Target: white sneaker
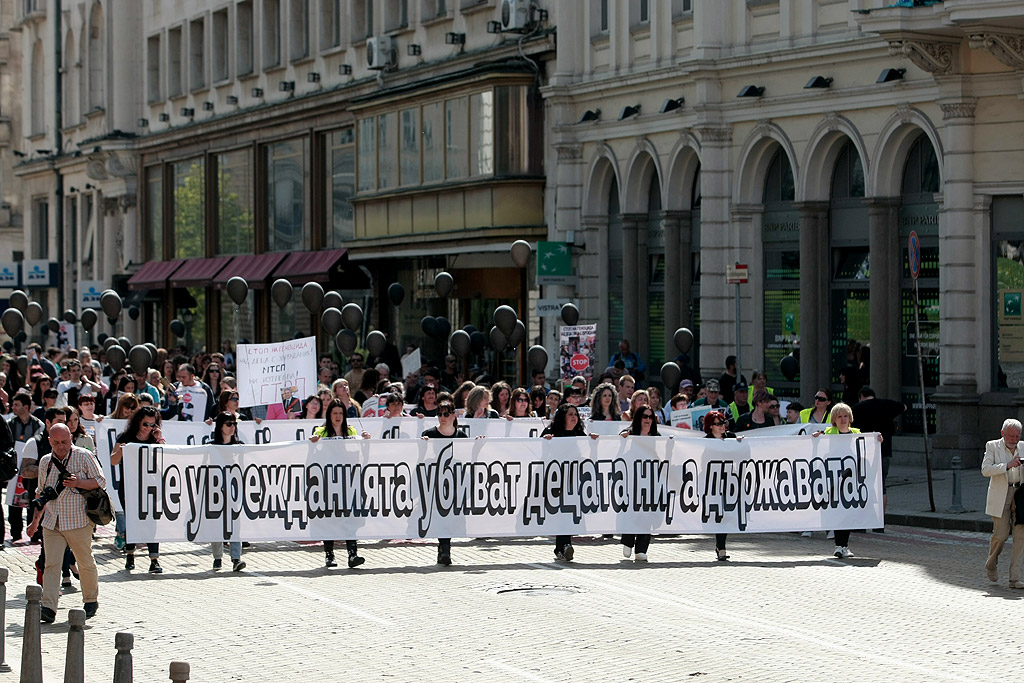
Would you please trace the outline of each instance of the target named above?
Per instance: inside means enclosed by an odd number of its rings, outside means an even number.
[[[622,549],[623,557],[627,559],[631,557],[632,553],[632,548],[628,546],[624,545],[623,544]]]
[[[834,531],[831,530],[827,532],[826,538],[829,539],[833,539],[834,537]]]
[[[854,557],[853,553],[845,546],[836,546],[834,552],[834,556],[841,559],[845,558]]]
[[[810,531],[805,531],[801,532],[801,537],[809,538],[813,536],[813,533]]]
[[[648,558],[646,553],[641,553],[637,552],[635,556],[635,561],[638,562],[647,562]]]

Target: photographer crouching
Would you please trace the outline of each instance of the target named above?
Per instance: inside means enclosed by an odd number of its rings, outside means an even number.
[[[33,506],[42,507],[27,530],[32,535],[41,522],[43,529],[43,543],[46,559],[43,577],[43,589],[41,621],[49,624],[55,620],[60,590],[60,573],[65,547],[70,547],[78,563],[86,619],[94,616],[98,608],[98,574],[91,547],[92,536],[95,526],[87,515],[85,498],[80,491],[106,487],[105,479],[96,460],[88,450],[72,446],[71,433],[65,425],[58,423],[50,428],[49,439],[53,451],[39,462],[39,488]]]

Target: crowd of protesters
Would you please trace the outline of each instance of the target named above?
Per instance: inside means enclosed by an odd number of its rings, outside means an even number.
[[[704,406],[712,408],[701,423],[708,438],[741,439],[744,431],[796,422],[822,424],[818,433],[847,433],[858,416],[874,430],[883,431],[906,407],[884,399],[852,410],[846,403],[834,403],[827,387],[817,390],[808,409],[793,400],[783,406],[763,371],[752,371],[750,384],[736,372],[734,356],[726,359],[726,372],[719,378],[702,379],[686,372],[677,387],[645,386],[646,366],[624,339],[607,367],[591,383],[579,376],[563,386],[549,388],[544,372],[533,372],[526,386],[515,386],[474,367],[465,372],[454,355],[446,355],[437,365],[429,361],[403,377],[395,362],[354,353],[340,363],[328,352],[318,357],[317,388],[306,396],[296,395],[294,387],[284,388],[278,403],[241,409],[231,351],[188,355],[184,349],[158,349],[153,366],[138,374],[129,367],[116,371],[105,364],[103,350],[98,347],[64,350],[31,344],[23,356],[4,355],[0,386],[0,451],[9,452],[15,442],[25,442],[19,473],[26,493],[7,510],[11,544],[41,542],[40,513],[24,503],[38,493],[40,459],[51,452],[50,435],[57,424],[65,425],[75,447],[96,454],[96,426],[107,417],[128,421],[111,454],[111,474],[120,475],[123,443],[164,443],[161,426],[166,419],[207,423],[215,444],[238,444],[237,421],[246,420],[302,419],[322,421],[310,439],[371,438],[367,433],[358,434],[348,421],[363,415],[363,402],[377,400],[383,417],[415,416],[423,419],[423,439],[465,436],[456,427],[457,417],[502,419],[539,418],[550,420],[543,438],[586,435],[589,421],[620,421],[622,437],[658,436],[658,425],[669,424],[672,411]],[[135,569],[135,544],[126,543],[124,514],[116,514],[114,547],[124,554],[126,572]],[[622,536],[623,556],[645,562],[651,538],[648,533]],[[70,546],[60,560],[63,587],[80,573]],[[572,537],[558,536],[553,549],[557,560],[573,560]],[[162,573],[158,543],[147,543],[150,574]],[[233,571],[244,570],[241,542],[228,544]],[[439,539],[437,563],[451,565],[451,539]],[[364,563],[354,539],[346,542],[350,569]],[[847,532],[837,532],[836,556],[848,558]],[[334,540],[324,540],[325,566],[335,567]],[[718,534],[715,546],[717,560],[726,560],[725,534]],[[223,546],[213,546],[213,570],[222,568]],[[873,390],[858,386],[860,400],[874,400]],[[883,449],[883,470],[888,470],[892,443]],[[116,476],[118,496],[124,504],[123,476]]]

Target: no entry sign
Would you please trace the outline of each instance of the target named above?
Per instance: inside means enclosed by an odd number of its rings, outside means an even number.
[[[921,246],[919,237],[915,231],[911,231],[908,241],[908,249],[909,265],[912,278],[916,280],[920,274],[921,264]]]

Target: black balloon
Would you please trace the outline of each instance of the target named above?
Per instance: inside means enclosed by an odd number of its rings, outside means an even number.
[[[321,285],[316,282],[309,282],[304,285],[301,290],[301,297],[304,304],[311,315],[319,315],[323,307],[324,295],[324,291]]]
[[[509,347],[513,348],[517,348],[526,340],[526,332],[525,325],[521,320],[517,320],[512,332],[507,341]]]
[[[507,338],[514,331],[518,318],[516,312],[510,306],[502,305],[495,309],[493,316],[493,323],[502,333]]]
[[[129,363],[134,373],[141,375],[147,371],[153,360],[153,358],[149,348],[144,345],[135,345],[129,349],[127,356]]]
[[[478,354],[484,351],[486,343],[486,337],[481,331],[475,330],[470,333],[471,348],[471,352]]]
[[[23,377],[27,377],[28,364],[28,360],[26,355],[20,355],[17,359],[16,363],[19,373]],[[18,334],[24,334],[23,332]]]
[[[170,330],[172,334],[179,338],[183,338],[185,335],[185,326],[183,322],[177,319],[175,319],[170,322]]]
[[[438,327],[437,338],[442,339],[446,339],[452,334],[452,329],[450,321],[446,318],[442,316],[436,318]]]
[[[60,328],[60,321],[55,318],[49,318],[47,321],[47,327],[51,332],[55,333],[59,332]]]
[[[780,362],[780,369],[783,375],[787,380],[791,381],[795,379],[799,372],[799,362],[794,355],[790,354],[782,358]]]
[[[101,332],[97,337],[97,342],[105,347],[105,344],[106,340],[110,337],[105,333]]]
[[[405,298],[405,291],[403,285],[397,282],[395,282],[388,286],[388,295],[389,299],[394,306],[399,306]]]
[[[137,320],[140,316],[140,309],[136,305],[131,305],[128,309],[128,315],[131,320]]]
[[[440,297],[447,297],[453,288],[454,282],[452,276],[446,272],[442,272],[435,275],[434,286],[436,291]]]
[[[342,321],[345,327],[354,331],[358,331],[361,327],[363,320],[363,312],[360,306],[355,303],[348,303],[341,309]]]
[[[248,290],[248,286],[246,280],[239,276],[234,276],[228,280],[226,287],[229,296],[237,306],[241,306],[246,301]]]
[[[26,309],[29,302],[28,298],[25,292],[21,290],[14,290],[9,298],[9,305],[23,314],[26,312]]]
[[[560,313],[561,313],[561,318],[565,324],[571,326],[576,325],[579,319],[579,311],[574,303],[568,302],[562,306]]]
[[[358,340],[355,332],[349,329],[343,329],[338,332],[335,339],[338,350],[346,356],[352,353],[356,348]]]
[[[341,312],[338,308],[332,307],[327,307],[321,315],[321,323],[326,332],[332,336],[336,336],[343,325]],[[326,305],[326,296],[325,303]]]
[[[121,313],[123,304],[120,296],[113,289],[108,289],[101,294],[100,301],[101,308],[110,321],[115,322]]]
[[[497,352],[500,353],[507,347],[508,342],[507,338],[497,326],[491,328],[489,335],[492,348]]]
[[[114,371],[118,371],[125,367],[125,364],[127,357],[125,350],[119,345],[113,344],[106,349],[106,360],[109,365]]]
[[[329,308],[335,308],[341,311],[345,305],[342,296],[336,291],[325,292],[322,304],[322,309],[325,310]]]
[[[41,305],[37,302],[32,301],[26,305],[24,313],[24,319],[28,326],[33,327],[41,322],[43,315],[43,310]]]
[[[158,351],[157,347],[151,342],[147,342],[143,345],[150,350],[151,356],[154,362],[156,361]]]
[[[280,308],[284,308],[291,300],[293,293],[293,286],[287,279],[279,278],[272,283],[271,290],[271,298]]]
[[[118,343],[124,350],[127,353],[133,346],[130,340],[126,337],[123,336],[118,338]]]
[[[462,329],[469,334],[472,335],[472,333],[477,331],[477,328],[471,324],[465,325]]]
[[[674,343],[680,353],[686,354],[691,350],[694,339],[693,334],[688,328],[678,328],[674,334]]]
[[[426,336],[430,338],[434,338],[438,336],[439,327],[438,324],[437,319],[431,316],[426,316],[421,319],[421,329]]]
[[[95,326],[98,321],[98,316],[95,310],[96,309],[88,308],[81,313],[81,323],[84,330],[89,331]]]
[[[2,346],[3,350],[7,352],[11,352],[14,350],[14,346],[13,342],[8,340],[3,342]]]
[[[538,372],[546,370],[549,357],[546,348],[540,345],[534,345],[527,351],[527,358],[532,370]]]
[[[5,310],[0,319],[5,332],[13,338],[23,329],[25,321],[22,313],[19,309],[11,307]]]
[[[470,353],[472,343],[470,334],[463,330],[457,330],[450,335],[449,342],[449,346],[452,352],[461,359]]]
[[[666,395],[671,396],[675,394],[681,378],[681,370],[675,362],[665,362],[661,368],[661,377],[665,390]]]
[[[368,334],[365,340],[365,345],[368,352],[371,357],[383,355],[386,345],[386,338],[382,331],[374,330]]]
[[[63,314],[63,320],[69,324],[73,325],[77,323],[77,316],[74,310],[68,308]]]

